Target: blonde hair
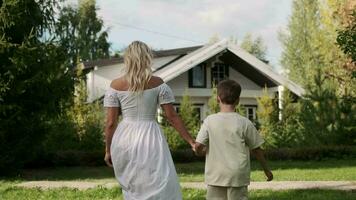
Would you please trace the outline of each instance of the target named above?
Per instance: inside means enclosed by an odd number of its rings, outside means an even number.
[[[134,41],[129,45],[125,51],[124,55],[125,71],[125,78],[129,85],[128,91],[132,91],[139,92],[144,90],[149,81],[152,76],[152,71],[151,67],[153,55],[151,49],[144,43],[140,41]]]

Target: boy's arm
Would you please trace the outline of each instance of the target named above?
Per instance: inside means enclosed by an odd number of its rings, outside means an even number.
[[[252,154],[254,155],[261,165],[263,169],[265,174],[267,177],[267,181],[271,181],[273,179],[273,175],[271,171],[269,169],[267,165],[266,160],[264,156],[263,151],[260,147],[264,142],[263,138],[260,135],[255,127],[252,123],[253,122],[249,122],[249,123],[247,126],[245,134],[246,134],[246,141],[250,149]]]
[[[265,174],[267,177],[267,181],[269,181],[273,180],[273,175],[269,168],[268,168],[266,160],[264,156],[263,151],[260,147],[258,147],[256,148],[251,150],[251,152],[259,162],[261,165],[263,169]]]

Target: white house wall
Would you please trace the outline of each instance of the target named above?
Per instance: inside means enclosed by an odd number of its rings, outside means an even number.
[[[88,97],[88,101],[91,102],[103,96],[105,92],[108,88],[109,87],[112,80],[119,77],[122,73],[122,65],[112,65],[110,66],[105,66],[101,67],[97,70],[95,69],[91,71],[86,75],[87,77]]]
[[[238,82],[241,86],[242,90],[262,90],[262,88],[258,85],[246,77],[242,75],[242,74],[230,67],[229,70],[229,78]]]
[[[172,89],[173,93],[177,96],[183,96],[186,91],[188,95],[198,97],[207,97],[211,96],[210,66],[208,63],[207,72],[207,88],[189,88],[188,71],[183,73],[182,74],[167,82],[167,83]],[[255,83],[232,68],[230,68],[229,71],[229,78],[238,82],[239,82],[242,88],[241,97],[250,98],[254,98],[259,97],[263,95],[262,90],[263,88],[259,86]],[[271,95],[275,92],[273,91],[269,91],[270,95]]]
[[[184,90],[184,89],[188,88],[188,72],[184,72],[184,73],[169,81],[167,83],[171,88],[173,92],[176,91],[180,90]]]

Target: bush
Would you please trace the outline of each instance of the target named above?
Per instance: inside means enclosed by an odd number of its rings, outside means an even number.
[[[104,157],[104,151],[89,151],[71,150],[67,150],[65,151],[61,151],[44,153],[39,155],[34,159],[30,162],[29,162],[24,166],[27,168],[33,168],[54,167],[59,167],[82,166],[101,166],[105,165],[105,163],[103,159]]]
[[[47,132],[46,137],[43,143],[43,151],[46,152],[51,152],[62,151],[70,149],[74,150],[79,148],[79,137],[77,133],[76,126],[76,124],[65,116],[61,116],[56,119],[51,121],[49,125],[48,134]]]
[[[194,139],[198,132],[200,127],[198,126],[200,125],[197,113],[196,112],[190,98],[188,94],[185,93],[181,102],[178,113],[182,120],[189,133],[191,134]],[[175,151],[179,149],[185,149],[190,148],[190,145],[180,137],[179,133],[171,126],[170,125],[167,121],[163,120],[162,124],[161,122],[161,127],[166,137],[169,146],[171,150]]]
[[[314,147],[292,148],[269,149],[264,152],[268,160],[312,160],[335,159],[339,159],[356,158],[356,146],[320,146],[318,147]]]

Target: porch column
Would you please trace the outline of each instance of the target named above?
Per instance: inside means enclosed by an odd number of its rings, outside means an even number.
[[[279,116],[279,120],[282,120],[282,114],[281,110],[283,109],[283,98],[284,86],[278,86],[278,100]]]

